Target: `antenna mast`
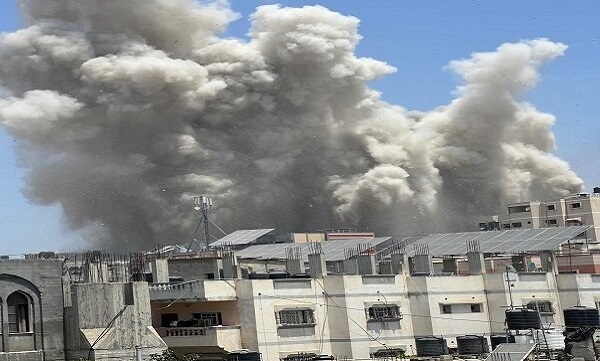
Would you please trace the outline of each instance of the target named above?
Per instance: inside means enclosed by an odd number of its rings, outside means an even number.
[[[208,248],[210,242],[209,227],[208,213],[210,208],[212,208],[213,203],[211,198],[201,195],[203,196],[194,196],[194,209],[201,212],[201,217],[200,224],[202,225],[204,232],[204,243],[201,245],[204,250]]]

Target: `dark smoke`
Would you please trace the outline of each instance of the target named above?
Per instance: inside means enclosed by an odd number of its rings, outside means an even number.
[[[354,225],[386,234],[456,230],[474,225],[473,217],[496,212],[501,203],[533,197],[555,197],[582,190],[582,183],[565,162],[552,155],[554,140],[550,128],[555,119],[523,101],[524,93],[536,85],[541,65],[564,53],[566,46],[543,39],[501,45],[495,52],[474,54],[468,59],[449,63],[449,67],[464,79],[451,103],[427,112],[415,112],[381,101],[377,92],[366,87],[368,81],[396,70],[379,60],[355,57],[358,20],[313,5],[302,8],[259,7],[253,16],[250,42],[219,38],[219,34],[236,16],[224,1],[200,5],[190,0],[131,0],[127,1],[25,0],[21,4],[29,27],[0,37],[0,122],[20,143],[19,155],[29,171],[25,195],[41,204],[61,203],[67,223],[75,229],[86,228],[97,245],[129,248],[189,240],[197,219],[191,204],[194,195],[207,194],[214,198],[212,218],[228,229],[271,226],[281,231],[305,231],[341,225]]]

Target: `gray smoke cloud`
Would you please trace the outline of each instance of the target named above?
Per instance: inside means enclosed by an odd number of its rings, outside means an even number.
[[[218,37],[236,15],[225,1],[199,4],[190,0],[132,0],[126,1],[24,0],[20,3],[29,27],[0,35],[0,123],[18,140],[21,163],[29,170],[25,191],[28,198],[40,204],[61,204],[66,221],[73,229],[86,229],[97,245],[128,249],[189,240],[198,219],[191,206],[193,195],[206,194],[214,198],[213,218],[227,229],[272,226],[281,231],[304,231],[352,224],[387,235],[458,230],[473,226],[475,217],[496,212],[504,202],[539,197],[556,197],[582,190],[582,182],[563,161],[553,155],[552,117],[524,101],[524,93],[536,86],[541,65],[565,53],[566,45],[541,39],[501,45],[493,52],[472,54],[470,58],[451,62],[448,67],[463,79],[452,102],[429,111],[413,111],[384,102],[366,83],[396,70],[385,62],[355,56],[359,20],[316,5],[289,9],[276,5],[258,7],[252,18],[249,41]]]

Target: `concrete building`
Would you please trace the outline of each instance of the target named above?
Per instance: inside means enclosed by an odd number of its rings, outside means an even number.
[[[457,347],[457,337],[465,334],[484,336],[505,332],[505,310],[513,306],[539,310],[544,325],[560,329],[563,324],[561,309],[576,305],[600,307],[600,280],[596,274],[600,267],[598,255],[591,249],[563,247],[592,228],[587,226],[428,235],[401,240],[384,237],[360,240],[330,240],[326,242],[254,245],[238,252],[223,248],[205,252],[159,253],[120,258],[93,252],[75,256],[51,255],[48,259],[0,260],[0,304],[2,319],[2,350],[0,360],[69,360],[83,358],[94,360],[134,360],[137,354],[146,360],[168,348],[180,354],[198,353],[211,360],[224,360],[241,349],[259,351],[265,361],[288,360],[309,354],[325,354],[347,359],[362,360],[396,352],[414,355],[417,337],[442,336],[452,350]],[[264,272],[249,271],[249,266],[265,265]]]
[[[335,254],[322,254],[319,250],[335,251],[335,240],[330,248],[315,248],[307,257],[287,259],[280,245],[272,245],[273,252],[264,251],[261,259],[272,257],[271,264],[295,268],[289,261],[299,260],[308,274],[302,275],[291,272],[286,276],[280,269],[260,274],[249,273],[247,277],[232,276],[219,279],[186,280],[176,284],[150,284],[153,323],[169,347],[175,350],[182,349],[218,356],[241,348],[259,351],[265,361],[288,359],[300,353],[326,354],[348,359],[368,359],[383,351],[400,350],[408,354],[415,354],[415,338],[439,335],[445,338],[450,348],[456,348],[457,337],[466,334],[486,336],[505,332],[504,311],[511,306],[539,309],[544,325],[560,328],[563,323],[561,309],[575,305],[600,306],[600,286],[596,286],[596,274],[573,273],[574,267],[564,274],[559,271],[560,259],[570,258],[572,267],[582,259],[594,262],[587,251],[565,254],[560,245],[586,231],[589,227],[550,229],[548,235],[532,241],[541,232],[479,232],[475,234],[433,235],[416,240],[427,243],[428,247],[415,247],[414,251],[388,243],[379,243],[394,250],[388,252],[382,248],[357,248],[365,252],[342,252],[350,257],[343,262],[347,267],[341,271],[329,265],[339,263]],[[481,239],[481,246],[463,245],[468,236]],[[481,237],[490,236],[488,243]],[[196,262],[206,262],[201,257]]]
[[[0,267],[0,334],[1,338],[0,349],[0,360],[64,360],[63,315],[62,266],[60,260],[0,260]]]
[[[152,354],[160,354],[167,346],[152,326],[148,286],[147,282],[131,282],[127,283],[115,282],[113,283],[89,283],[73,284],[68,292],[70,297],[66,301],[64,324],[65,340],[65,347],[67,360],[87,359],[94,360],[136,360],[136,352],[140,352],[142,359],[148,360]]]
[[[83,358],[91,360],[135,360],[137,352],[146,361],[152,354],[161,353],[167,346],[152,327],[148,282],[132,282],[132,262],[126,263],[121,260],[109,263],[94,255],[79,255],[79,259],[95,260],[75,265],[70,257],[48,253],[38,255],[31,255],[23,259],[0,259],[0,360],[28,361],[33,360],[73,360]]]
[[[498,224],[500,229],[523,229],[556,227],[562,227],[576,225],[590,225],[594,227],[586,233],[588,242],[598,242],[600,235],[600,188],[595,188],[595,192],[578,194],[555,200],[539,201],[529,201],[509,204],[506,209],[505,213],[499,215]],[[480,227],[484,226],[486,222],[482,220]]]
[[[208,327],[164,327],[159,330],[170,348],[176,349],[180,347],[202,353],[216,355],[242,348],[260,351],[264,360],[280,360],[299,353],[327,354],[346,359],[368,359],[379,351],[399,348],[409,354],[415,354],[415,338],[435,335],[444,337],[451,348],[456,347],[456,337],[467,334],[487,336],[505,332],[504,311],[512,304],[518,307],[541,308],[545,325],[558,326],[563,324],[561,309],[576,305],[597,306],[600,302],[600,287],[596,286],[596,274],[556,274],[552,272],[526,272],[509,274],[508,283],[504,271],[499,273],[458,276],[362,275],[327,275],[318,278],[302,279],[268,279],[204,280],[183,287],[194,288],[193,298],[175,300],[181,293],[181,289],[168,295],[151,286],[155,322],[170,320],[195,317],[211,317],[219,323]]]

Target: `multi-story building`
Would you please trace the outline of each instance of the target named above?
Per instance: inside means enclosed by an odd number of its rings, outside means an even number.
[[[259,351],[265,361],[307,358],[306,354],[325,354],[348,359],[368,359],[383,355],[415,354],[417,338],[435,336],[444,338],[452,349],[461,335],[489,336],[505,332],[505,311],[513,306],[539,310],[544,325],[559,328],[563,324],[562,309],[576,305],[600,307],[599,254],[586,249],[566,249],[562,247],[589,230],[590,226],[549,228],[542,231],[533,229],[431,235],[395,241],[389,237],[354,240],[334,240],[307,244],[289,243],[288,250],[281,244],[256,244],[234,251],[225,249],[177,254],[151,254],[124,259],[94,253],[76,257],[53,256],[49,259],[0,260],[1,360],[133,359],[138,355],[146,360],[168,347],[179,354],[200,353],[207,360],[223,360],[242,349]],[[261,270],[249,270],[258,265],[264,266]]]
[[[577,225],[589,225],[594,226],[584,235],[589,242],[598,242],[600,238],[600,188],[596,187],[593,193],[584,193],[572,195],[567,197],[554,200],[542,201],[528,201],[508,204],[504,213],[497,216],[499,218],[480,221],[479,226],[481,230],[546,228],[549,227],[561,227]],[[492,222],[497,222],[495,227],[491,227]]]
[[[0,338],[0,360],[64,360],[63,312],[62,269],[60,260],[0,260]]]
[[[152,326],[148,282],[129,282],[129,275],[111,278],[108,273],[121,266],[121,274],[126,264],[87,263],[82,267],[70,266],[72,262],[69,258],[46,253],[40,256],[29,256],[24,259],[0,259],[0,360],[37,361],[47,360],[58,361],[83,359],[92,360],[135,360],[137,353],[145,360],[167,348]]]
[[[451,348],[457,345],[456,337],[467,334],[487,336],[505,332],[505,310],[511,307],[539,308],[544,324],[555,327],[563,324],[561,309],[576,305],[600,306],[600,286],[595,285],[595,274],[583,274],[587,269],[595,273],[595,259],[589,252],[563,253],[560,246],[585,232],[589,227],[549,229],[543,236],[532,230],[433,235],[416,239],[413,251],[387,243],[380,243],[403,251],[389,253],[384,249],[356,247],[364,252],[354,253],[330,246],[301,257],[286,257],[294,252],[281,252],[281,244],[252,246],[231,259],[224,255],[220,264],[232,266],[234,270],[223,270],[221,279],[186,280],[180,283],[157,283],[149,285],[154,325],[170,348],[218,356],[241,348],[259,351],[265,361],[288,360],[302,353],[326,354],[349,359],[368,359],[380,353],[401,352],[415,354],[415,338],[431,336],[444,337]],[[240,268],[263,261],[268,272],[241,272]],[[341,253],[349,257],[341,262],[345,269],[339,269],[337,256]],[[259,259],[252,262],[244,257],[255,257],[258,248],[263,251]],[[464,243],[468,240],[481,240],[480,248]],[[196,262],[208,262],[207,258],[197,257]],[[297,274],[298,269],[307,270],[307,274]],[[420,241],[429,247],[416,246]]]

